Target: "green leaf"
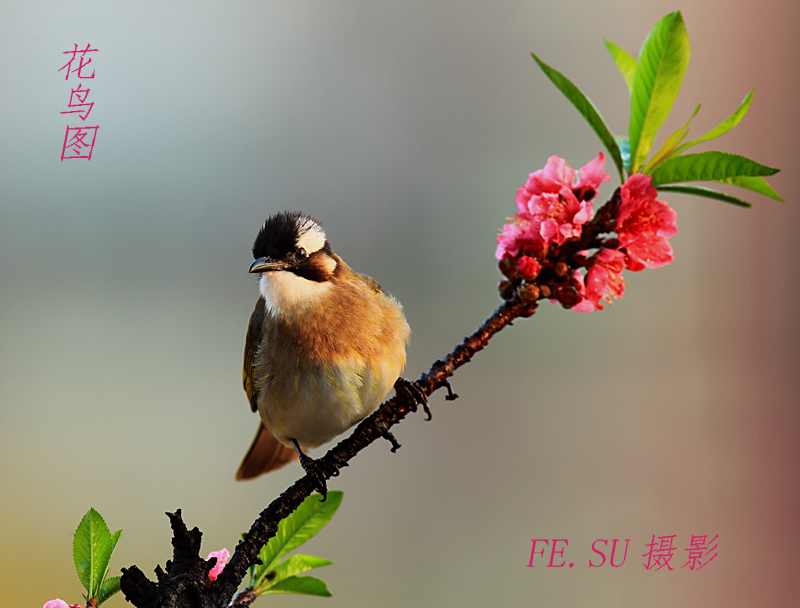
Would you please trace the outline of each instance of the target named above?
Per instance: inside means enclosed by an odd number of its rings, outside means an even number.
[[[717,181],[732,177],[773,175],[780,170],[768,167],[743,156],[717,151],[709,151],[700,153],[688,154],[672,158],[664,162],[656,168],[652,175],[652,184],[657,187],[661,184],[691,181]]]
[[[275,569],[275,576],[274,581],[278,582],[287,578],[298,575],[313,569],[333,564],[331,560],[309,555],[294,555],[287,558],[278,565]]]
[[[667,185],[658,187],[658,192],[674,192],[698,196],[718,200],[745,207],[752,207],[750,203],[737,198],[709,188],[699,186],[679,184]]]
[[[624,180],[622,161],[620,151],[614,138],[593,103],[569,80],[562,74],[541,60],[535,53],[531,53],[534,59],[545,74],[576,108],[589,124],[598,136],[616,165],[622,181]]]
[[[279,558],[301,545],[318,533],[331,519],[340,505],[343,495],[342,491],[330,491],[325,502],[321,502],[318,494],[307,497],[291,515],[280,522],[275,536],[261,549],[259,556],[263,565],[258,567],[255,586],[259,585],[268,572],[277,568]]]
[[[657,22],[646,38],[640,51],[632,89],[629,134],[632,156],[632,171],[638,172],[649,152],[659,129],[670,112],[679,91],[689,62],[690,46],[681,13],[677,11],[667,15]]]
[[[744,176],[739,176],[712,181],[731,185],[751,190],[779,201],[786,202],[762,177]]]
[[[115,549],[121,535],[122,531],[121,529],[115,532],[111,537],[111,542],[112,548],[111,546],[112,554]]]
[[[306,576],[298,577],[294,576],[283,580],[277,584],[257,594],[258,595],[281,593],[288,593],[312,595],[327,597],[332,595],[324,581],[311,576]]]
[[[113,577],[110,577],[104,580],[102,585],[97,595],[98,602],[98,606],[119,591],[120,591],[120,576]]]
[[[633,81],[637,66],[637,60],[628,52],[612,42],[605,37],[604,42],[606,46],[622,75],[630,92],[633,90]]]
[[[690,130],[690,125],[694,118],[700,110],[701,104],[698,104],[690,117],[686,123],[673,133],[667,137],[662,146],[652,157],[650,161],[642,169],[642,173],[651,174],[654,168],[669,158],[677,155],[678,146],[688,134]]]
[[[284,580],[304,573],[310,570],[333,564],[333,561],[313,556],[305,555],[295,555],[289,557],[284,560],[273,570],[269,571],[271,576],[263,578],[259,584],[254,590],[257,595],[262,593]]]
[[[704,142],[721,136],[733,129],[741,120],[747,112],[752,101],[754,93],[754,88],[750,92],[731,116],[699,138],[684,144],[677,149],[676,154],[680,154],[691,147]]]
[[[630,148],[629,139],[624,136],[616,136],[615,140],[620,150],[623,165],[626,171],[630,172],[631,167],[630,162]]]
[[[113,548],[111,534],[101,515],[91,507],[82,519],[75,532],[73,539],[73,556],[79,579],[85,588],[89,597],[96,596],[104,579]]]

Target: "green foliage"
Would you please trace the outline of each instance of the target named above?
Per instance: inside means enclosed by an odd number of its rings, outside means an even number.
[[[680,154],[689,148],[700,143],[719,137],[731,130],[737,125],[747,112],[752,101],[754,93],[754,88],[745,98],[735,112],[724,121],[708,132],[699,138],[684,144],[677,149],[676,153]]]
[[[559,72],[541,60],[536,54],[532,53],[533,58],[548,77],[576,108],[594,130],[608,151],[619,171],[621,179],[624,179],[622,160],[619,148],[613,136],[594,105],[576,86]]]
[[[638,172],[649,152],[659,129],[669,114],[680,89],[689,61],[689,41],[680,12],[675,11],[659,20],[648,35],[641,48],[633,81],[629,129],[632,172]]]
[[[731,115],[701,137],[687,141],[692,121],[700,110],[700,103],[686,122],[666,139],[654,154],[650,154],[659,131],[671,111],[683,81],[690,60],[690,44],[681,13],[677,11],[665,16],[655,24],[642,45],[638,59],[606,38],[605,44],[622,75],[631,94],[628,136],[613,136],[589,98],[562,74],[533,55],[536,61],[545,74],[578,110],[593,129],[605,146],[617,167],[622,182],[628,176],[639,173],[652,176],[652,183],[661,190],[690,194],[745,206],[750,204],[737,198],[706,187],[682,184],[677,182],[703,181],[740,187],[779,200],[783,200],[763,178],[779,171],[742,156],[719,151],[685,154],[692,147],[724,135],[738,125],[750,107],[755,91],[750,92]]]
[[[332,518],[342,501],[343,493],[339,491],[330,491],[325,502],[321,502],[318,495],[309,496],[291,515],[280,522],[277,533],[261,550],[259,554],[262,565],[251,567],[249,586],[257,596],[275,593],[294,593],[323,596],[331,596],[330,592],[323,581],[310,576],[299,576],[307,571],[332,564],[330,560],[307,555],[295,555],[282,559],[287,554],[307,541],[319,532]]]
[[[623,77],[630,92],[632,93],[634,77],[637,66],[637,60],[629,53],[609,40],[604,38],[604,42],[608,50],[618,67]]]
[[[121,534],[121,530],[117,531],[112,535],[102,516],[94,509],[90,508],[80,522],[74,534],[73,541],[73,557],[79,580],[86,590],[85,599],[97,597],[97,606],[119,590],[119,577],[106,578],[109,562]]]
[[[706,187],[681,184],[666,185],[659,188],[660,191],[675,192],[685,194],[693,195],[726,202],[743,207],[751,207],[751,204],[740,199]]]
[[[778,169],[765,166],[743,156],[717,151],[708,151],[699,153],[682,155],[667,160],[660,164],[652,173],[652,184],[657,185],[687,181],[718,181],[743,176],[768,176],[777,173]]]

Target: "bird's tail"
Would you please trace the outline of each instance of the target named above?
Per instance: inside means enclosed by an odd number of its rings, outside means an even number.
[[[261,423],[255,437],[236,474],[235,479],[239,481],[253,479],[263,474],[279,468],[292,461],[299,460],[294,449],[283,445],[273,436],[265,426]]]

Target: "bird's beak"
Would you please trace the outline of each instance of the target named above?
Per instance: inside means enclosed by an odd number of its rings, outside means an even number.
[[[275,261],[267,257],[262,257],[255,260],[251,265],[249,269],[249,273],[260,273],[283,270],[288,268],[288,264],[279,261]]]

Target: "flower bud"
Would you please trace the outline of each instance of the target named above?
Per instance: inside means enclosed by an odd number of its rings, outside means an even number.
[[[536,302],[540,295],[540,290],[538,286],[534,284],[523,281],[523,282],[519,287],[517,291],[519,298],[521,302],[531,304]]]
[[[562,285],[555,289],[554,295],[558,302],[566,309],[570,309],[580,303],[583,298],[578,289],[577,289],[572,285]]]
[[[507,279],[502,279],[498,284],[498,289],[500,294],[503,299],[507,301],[512,299],[514,295],[515,291],[512,282]]]
[[[558,262],[553,266],[553,270],[557,277],[561,277],[566,276],[569,270],[568,265],[564,262]]]
[[[540,285],[539,287],[541,296],[544,298],[549,298],[551,295],[551,290],[549,286],[547,285]]]
[[[519,258],[517,263],[516,270],[517,275],[521,278],[528,281],[533,281],[538,276],[541,271],[541,266],[535,258],[524,255]]]
[[[517,260],[509,255],[505,255],[501,261],[498,264],[499,269],[503,275],[510,279],[514,279],[516,274]]]

